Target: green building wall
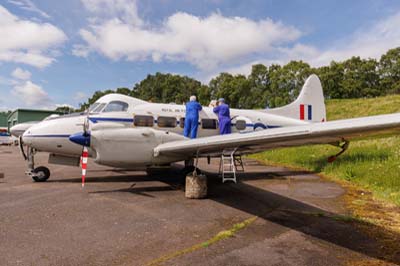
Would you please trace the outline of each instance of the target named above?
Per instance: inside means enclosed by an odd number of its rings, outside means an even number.
[[[8,114],[6,113],[0,113],[0,128],[5,127],[9,126],[8,125],[8,118],[7,120]]]
[[[53,111],[47,110],[43,110],[23,109],[18,109],[14,111],[8,116],[6,125],[10,130],[10,127],[14,126],[14,125],[26,122],[36,121],[40,121],[49,116],[53,114],[63,114],[60,112]]]

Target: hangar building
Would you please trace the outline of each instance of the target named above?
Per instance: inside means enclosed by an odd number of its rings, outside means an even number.
[[[6,113],[0,112],[0,130],[8,127],[8,121],[7,123],[8,119],[8,114]]]
[[[49,116],[53,114],[57,114],[62,115],[63,113],[64,112],[60,112],[48,110],[44,110],[24,109],[17,109],[8,115],[7,121],[7,125],[8,129],[17,124],[27,122],[36,121],[40,121]]]

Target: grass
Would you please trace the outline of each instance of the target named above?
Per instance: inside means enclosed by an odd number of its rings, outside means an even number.
[[[375,98],[363,99],[355,99],[327,100],[326,102],[327,116],[328,120],[333,120],[350,118],[383,114],[386,114],[400,112],[400,95],[391,95],[389,96],[379,97]]]
[[[400,136],[393,136],[388,138],[372,139],[351,142],[349,149],[334,162],[330,163],[326,162],[328,157],[338,152],[338,148],[328,145],[318,145],[289,148],[268,151],[251,156],[272,165],[283,165],[291,167],[304,169],[325,175],[330,178],[338,180],[348,181],[373,193],[374,197],[393,203],[400,206]],[[399,112],[400,112],[400,95],[394,95],[369,99],[331,100],[327,100],[327,114],[328,120],[332,120]]]

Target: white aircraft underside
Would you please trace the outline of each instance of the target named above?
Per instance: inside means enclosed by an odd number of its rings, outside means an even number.
[[[318,76],[312,75],[307,80],[297,100],[290,104],[281,108],[262,110],[247,110],[231,109],[231,118],[232,134],[219,136],[217,116],[213,113],[212,108],[204,107],[200,113],[198,138],[193,140],[183,137],[183,120],[185,113],[185,105],[151,103],[119,94],[110,94],[102,97],[84,114],[75,114],[46,120],[32,126],[23,134],[22,139],[24,144],[34,151],[48,152],[53,156],[59,156],[61,164],[64,158],[80,158],[83,146],[89,147],[89,153],[96,163],[123,168],[146,167],[168,164],[201,156],[219,156],[225,149],[233,149],[239,154],[247,154],[275,148],[296,146],[310,144],[338,143],[356,138],[388,134],[397,134],[400,128],[400,114],[384,115],[327,122],[322,88]]]

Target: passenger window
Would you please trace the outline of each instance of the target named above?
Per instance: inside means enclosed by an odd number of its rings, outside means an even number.
[[[201,120],[202,128],[205,129],[217,129],[217,120],[215,119],[203,119]]]
[[[185,120],[185,118],[183,117],[181,118],[180,118],[179,122],[180,128],[184,128]]]
[[[153,127],[154,123],[154,119],[153,116],[141,115],[136,115],[134,118],[134,124],[135,126],[144,127]]]
[[[157,118],[158,127],[160,127],[175,128],[177,123],[177,121],[175,117],[169,117],[161,116]]]
[[[111,101],[103,111],[104,112],[123,112],[127,111],[129,105],[127,103],[120,101]]]
[[[239,130],[245,130],[246,128],[246,121],[244,120],[237,120],[236,123],[236,129]]]

